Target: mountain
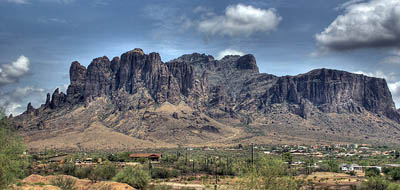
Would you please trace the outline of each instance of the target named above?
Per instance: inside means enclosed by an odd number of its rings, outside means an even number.
[[[137,48],[111,60],[105,56],[94,59],[87,68],[75,61],[70,66],[70,82],[66,94],[56,89],[52,95],[48,94],[45,104],[36,109],[28,103],[27,111],[18,116],[11,118],[17,128],[26,139],[30,148],[36,150],[47,148],[53,148],[67,150],[105,150],[112,151],[151,147],[174,147],[178,145],[195,146],[222,146],[253,142],[261,144],[304,143],[308,144],[365,142],[383,144],[400,143],[400,115],[395,106],[385,80],[342,71],[327,69],[319,69],[295,76],[276,76],[259,72],[255,57],[250,54],[242,56],[226,56],[218,61],[209,55],[194,53],[163,63],[158,53],[145,54],[142,49]]]

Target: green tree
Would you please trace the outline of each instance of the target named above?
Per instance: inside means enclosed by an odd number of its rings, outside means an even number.
[[[0,109],[0,189],[6,189],[10,184],[14,183],[17,178],[21,178],[25,176],[24,170],[27,166],[27,161],[26,157],[23,153],[25,152],[25,148],[22,139],[12,127],[11,123],[5,115],[3,109]]]
[[[328,163],[329,171],[332,172],[338,172],[339,170],[339,165],[336,160],[331,160],[333,159],[329,160],[328,159],[327,165]]]
[[[289,153],[291,152],[287,152],[282,154],[282,159],[286,162],[288,163],[288,167],[290,168],[292,163],[293,163],[293,156]]]
[[[117,170],[115,165],[109,162],[104,163],[106,164],[99,165],[91,171],[91,172],[88,177],[89,177],[90,180],[95,181],[103,181],[112,179],[116,174],[116,172]]]
[[[77,188],[75,186],[76,182],[77,181],[72,178],[67,177],[57,176],[57,178],[50,181],[50,184],[54,186],[58,187],[63,190],[76,190]]]
[[[79,167],[81,168],[76,168],[74,176],[81,179],[88,178],[91,173],[93,169],[92,167]]]
[[[313,158],[308,158],[305,162],[306,171],[307,175],[311,174],[313,172],[313,168],[314,162]]]
[[[391,175],[392,180],[396,181],[400,181],[400,168],[393,168],[389,173],[390,177]]]
[[[270,190],[297,190],[301,188],[302,182],[297,180],[293,176],[289,176],[290,172],[286,165],[282,160],[271,158],[262,158],[261,160],[257,161],[251,170],[246,174],[242,176],[242,180],[238,188],[239,189],[247,190],[248,189],[259,190],[257,189]]]
[[[74,163],[68,162],[66,163],[64,163],[61,167],[61,171],[62,169],[63,174],[68,175],[74,175],[75,173],[76,167]]]
[[[375,177],[369,177],[366,181],[362,182],[361,186],[361,190],[387,190],[389,186],[390,185],[388,181],[386,181],[383,177],[379,176]]]
[[[367,168],[365,171],[365,176],[369,177],[373,177],[381,175],[380,174],[380,170],[376,168]]]
[[[137,167],[126,167],[116,175],[113,179],[115,181],[123,183],[126,183],[137,189],[145,189],[147,186],[149,182],[150,178],[148,171],[142,169],[142,168],[135,166]]]

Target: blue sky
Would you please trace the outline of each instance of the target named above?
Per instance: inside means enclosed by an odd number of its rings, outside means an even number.
[[[400,106],[400,1],[396,0],[259,0],[236,1],[178,0],[173,1],[159,0],[138,1],[134,0],[0,0],[0,97],[0,106],[5,107],[7,113],[18,114],[25,110],[28,102],[32,102],[36,108],[44,102],[46,92],[52,92],[58,87],[64,90],[69,82],[68,72],[71,62],[77,60],[86,67],[93,58],[105,55],[111,58],[137,47],[142,48],[146,53],[159,52],[165,62],[184,54],[196,52],[210,54],[217,58],[227,54],[254,54],[261,72],[277,75],[295,75],[319,68],[327,68],[344,70],[387,79],[397,106]]]

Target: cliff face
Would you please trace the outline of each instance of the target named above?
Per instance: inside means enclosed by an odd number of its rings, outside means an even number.
[[[319,69],[297,76],[291,76],[281,77],[273,87],[265,94],[271,98],[271,103],[280,103],[285,102],[302,105],[305,100],[310,102],[324,112],[331,112],[344,113],[342,112],[358,113],[362,112],[363,108],[368,111],[375,113],[384,115],[394,120],[399,121],[399,115],[395,113],[395,106],[393,102],[392,97],[385,80],[377,78],[373,78],[362,75],[358,75],[342,71],[323,69]],[[303,113],[306,115],[309,113]]]
[[[104,56],[94,59],[86,69],[78,62],[72,62],[70,69],[70,84],[66,94],[56,89],[52,96],[48,93],[46,103],[36,110],[29,103],[27,112],[14,118],[20,128],[29,131],[37,126],[43,127],[47,120],[56,118],[69,113],[81,105],[90,110],[91,103],[101,98],[105,99],[110,109],[102,120],[105,126],[135,136],[138,131],[137,127],[143,125],[141,121],[147,120],[156,121],[155,116],[146,116],[147,111],[142,113],[141,111],[169,104],[176,108],[182,105],[187,106],[195,116],[202,114],[221,122],[231,121],[235,123],[249,124],[258,122],[271,123],[264,118],[272,117],[279,106],[279,114],[284,113],[294,114],[306,120],[315,119],[315,113],[356,114],[370,113],[387,118],[395,123],[400,122],[400,114],[395,108],[392,97],[385,80],[336,70],[320,69],[296,76],[287,76],[279,77],[259,72],[255,57],[250,54],[242,56],[227,56],[220,60],[215,60],[212,56],[196,53],[182,56],[166,63],[162,62],[159,53],[145,54],[141,49],[137,48],[111,60]],[[128,112],[134,112],[142,116],[129,125],[107,120],[112,114],[120,120],[124,120]],[[225,130],[206,124],[200,126],[200,121],[195,120],[197,127],[191,124],[184,130],[212,129],[221,133]],[[174,111],[172,119],[180,120],[179,114]],[[186,123],[194,121],[191,117],[184,117]],[[147,127],[153,127],[154,123],[150,122]],[[202,122],[212,122],[205,118]],[[143,132],[144,137],[149,132]]]

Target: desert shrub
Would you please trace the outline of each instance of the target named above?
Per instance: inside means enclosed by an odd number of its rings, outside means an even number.
[[[142,164],[146,163],[148,160],[147,158],[137,158],[133,160],[136,162],[138,162]]]
[[[294,178],[294,177],[290,176],[290,169],[288,169],[287,164],[281,160],[272,158],[262,158],[261,160],[257,161],[253,167],[243,176],[240,184],[239,189],[254,189],[277,190],[299,190],[303,182]]]
[[[101,180],[101,171],[95,168],[90,172],[89,176],[88,174],[88,179],[93,182],[96,182]]]
[[[174,169],[158,168],[153,168],[151,171],[151,177],[157,179],[164,179],[173,177],[177,177],[178,175],[178,171]]]
[[[75,171],[75,172],[74,176],[81,179],[88,178],[93,169],[92,167],[80,167],[82,168],[77,168]]]
[[[393,170],[390,168],[384,167],[383,169],[382,167],[382,171],[384,174],[388,174]]]
[[[366,181],[362,182],[361,186],[361,190],[387,190],[387,189],[389,186],[389,182],[384,179],[383,177],[378,176],[376,177],[369,177]]]
[[[131,154],[128,152],[121,152],[123,153],[118,153],[115,155],[117,160],[121,162],[128,162],[132,160],[129,155]]]
[[[356,172],[355,171],[351,171],[347,173],[351,176],[355,176],[356,174]]]
[[[335,160],[328,160],[327,164],[328,166],[329,172],[337,172],[335,173],[339,172],[339,165],[337,161]]]
[[[51,163],[46,167],[49,171],[50,169],[50,173],[55,173],[60,171],[61,169],[57,163]]]
[[[69,162],[67,163],[62,164],[61,169],[62,173],[66,175],[71,175],[72,177],[75,173],[76,167],[74,163]]]
[[[25,177],[25,169],[28,165],[27,158],[23,153],[25,149],[22,139],[12,127],[11,123],[5,115],[3,109],[0,108],[0,189],[6,189],[9,185],[15,183],[16,179]]]
[[[387,189],[388,190],[400,190],[400,184],[390,183]]]
[[[365,176],[369,177],[373,177],[381,175],[380,174],[380,170],[376,168],[367,168],[365,171]]]
[[[116,174],[116,168],[114,164],[108,162],[102,165],[99,165],[91,170],[89,176],[88,174],[88,179],[89,179],[93,182],[100,181],[111,180]]]
[[[128,184],[135,188],[139,189],[143,189],[148,185],[150,178],[150,176],[148,172],[144,170],[139,167],[125,167],[123,170],[118,173],[117,174],[113,179],[115,181]]]
[[[76,187],[74,187],[76,182],[77,181],[71,178],[59,176],[55,179],[50,181],[50,184],[54,186],[56,186],[63,190],[76,190]]]
[[[400,181],[400,168],[396,168],[392,169],[389,173],[389,176],[391,176],[391,179],[395,181]]]
[[[111,180],[116,174],[117,170],[115,165],[109,162],[102,165],[97,166],[94,170],[91,170],[98,176],[99,180]]]
[[[171,186],[163,185],[156,185],[158,186],[154,186],[153,189],[156,190],[172,190],[172,187]]]

